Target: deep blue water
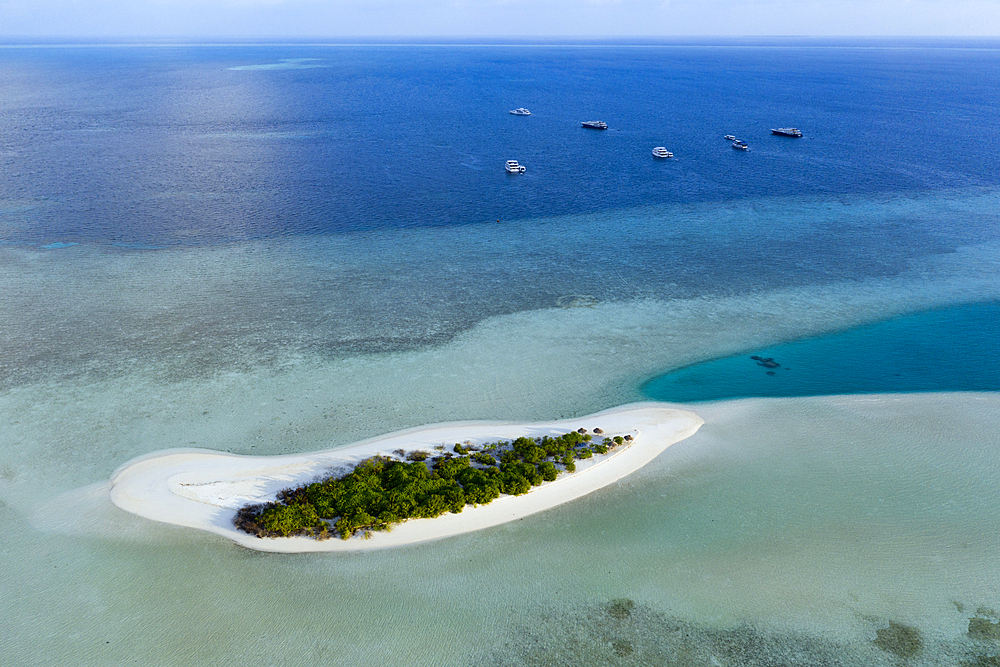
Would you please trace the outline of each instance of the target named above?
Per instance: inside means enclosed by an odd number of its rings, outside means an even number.
[[[1000,303],[967,304],[917,313],[840,332],[768,347],[677,369],[648,381],[642,388],[646,395],[657,400],[687,402],[754,397],[782,397],[843,394],[954,391],[1000,391]]]
[[[753,200],[765,196],[810,197],[897,193],[1000,184],[1000,123],[995,102],[1000,83],[1000,49],[966,48],[848,46],[819,42],[814,45],[498,45],[277,45],[1,48],[0,64],[0,241],[27,244],[66,242],[151,246],[216,244],[253,238],[418,226],[456,225],[621,209],[650,204]],[[770,136],[769,127],[798,125],[806,135],[799,141]],[[510,157],[528,166],[526,175],[508,178],[501,168]],[[750,153],[738,153],[721,139],[730,132],[751,143]],[[652,146],[666,145],[677,158],[663,163],[650,158]],[[585,131],[578,123],[599,118],[611,125],[607,132]],[[511,117],[506,111],[523,105],[534,111],[530,118]],[[263,69],[232,68],[284,63],[293,67]]]
[[[31,252],[2,257],[7,285],[0,293],[0,387],[47,375],[101,377],[168,358],[170,378],[257,366],[294,353],[347,356],[440,345],[491,317],[573,303],[742,297],[776,290],[912,277],[913,271],[1000,236],[1000,215],[990,199],[1000,182],[1000,44],[994,42],[840,42],[828,40],[753,44],[417,44],[413,45],[0,46],[0,246]],[[771,136],[771,126],[800,126],[801,140]],[[730,132],[751,143],[749,153],[734,151],[722,137]],[[502,164],[513,157],[528,167],[524,175],[507,175]],[[649,151],[665,145],[676,159],[656,160]],[[608,122],[605,132],[580,127],[589,118]],[[509,108],[531,108],[531,117],[510,116]]]

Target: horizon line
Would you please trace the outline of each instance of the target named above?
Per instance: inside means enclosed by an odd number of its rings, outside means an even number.
[[[817,45],[867,47],[906,46],[917,44],[925,47],[937,44],[942,47],[994,44],[1000,48],[1000,36],[898,35],[841,35],[837,36],[793,35],[685,35],[681,36],[615,35],[493,36],[419,36],[384,35],[352,36],[170,36],[137,35],[127,36],[0,36],[0,48],[63,47],[117,47],[246,46],[545,46],[559,47],[582,46],[620,46],[637,47],[660,46],[810,46]]]

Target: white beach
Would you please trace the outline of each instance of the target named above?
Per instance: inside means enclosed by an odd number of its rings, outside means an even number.
[[[171,449],[139,457],[119,468],[111,478],[110,499],[120,508],[148,519],[217,533],[251,549],[276,552],[349,551],[396,547],[470,532],[516,520],[571,501],[617,481],[649,463],[671,445],[694,434],[704,422],[696,414],[651,403],[628,405],[580,418],[528,424],[496,422],[458,422],[423,426],[382,436],[340,448],[308,454],[262,457],[242,456],[201,449]],[[396,450],[429,450],[442,445],[449,449],[457,442],[480,444],[525,436],[556,435],[580,428],[601,429],[608,435],[632,435],[633,442],[606,455],[579,462],[577,471],[533,488],[522,496],[503,496],[487,505],[466,508],[460,513],[429,519],[409,520],[387,532],[375,532],[368,538],[318,540],[309,537],[261,538],[237,530],[232,523],[235,511],[246,504],[272,501],[279,490],[312,481],[376,455],[390,455]]]

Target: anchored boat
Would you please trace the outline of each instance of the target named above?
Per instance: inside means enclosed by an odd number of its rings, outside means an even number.
[[[505,164],[505,170],[509,173],[525,173],[526,167],[520,164],[515,160],[508,160]]]

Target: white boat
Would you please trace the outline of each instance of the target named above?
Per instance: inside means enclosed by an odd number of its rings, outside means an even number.
[[[659,158],[672,158],[673,154],[664,147],[654,147],[652,151],[653,156]]]
[[[584,121],[581,123],[583,127],[593,129],[604,130],[608,129],[608,125],[602,121]]]
[[[736,137],[733,135],[726,135],[725,134],[724,139],[728,141],[733,142],[737,141]]]
[[[803,136],[801,131],[796,128],[776,128],[771,130],[772,134],[782,136],[797,138],[799,138]]]
[[[521,165],[515,160],[508,160],[505,164],[505,170],[509,173],[525,173],[526,169],[525,166]]]
[[[524,108],[514,109],[509,111],[510,114],[515,115],[524,116],[531,115],[531,113],[528,109]]]
[[[743,141],[738,140],[732,143],[732,147],[739,150],[748,151],[749,147],[747,143]]]

